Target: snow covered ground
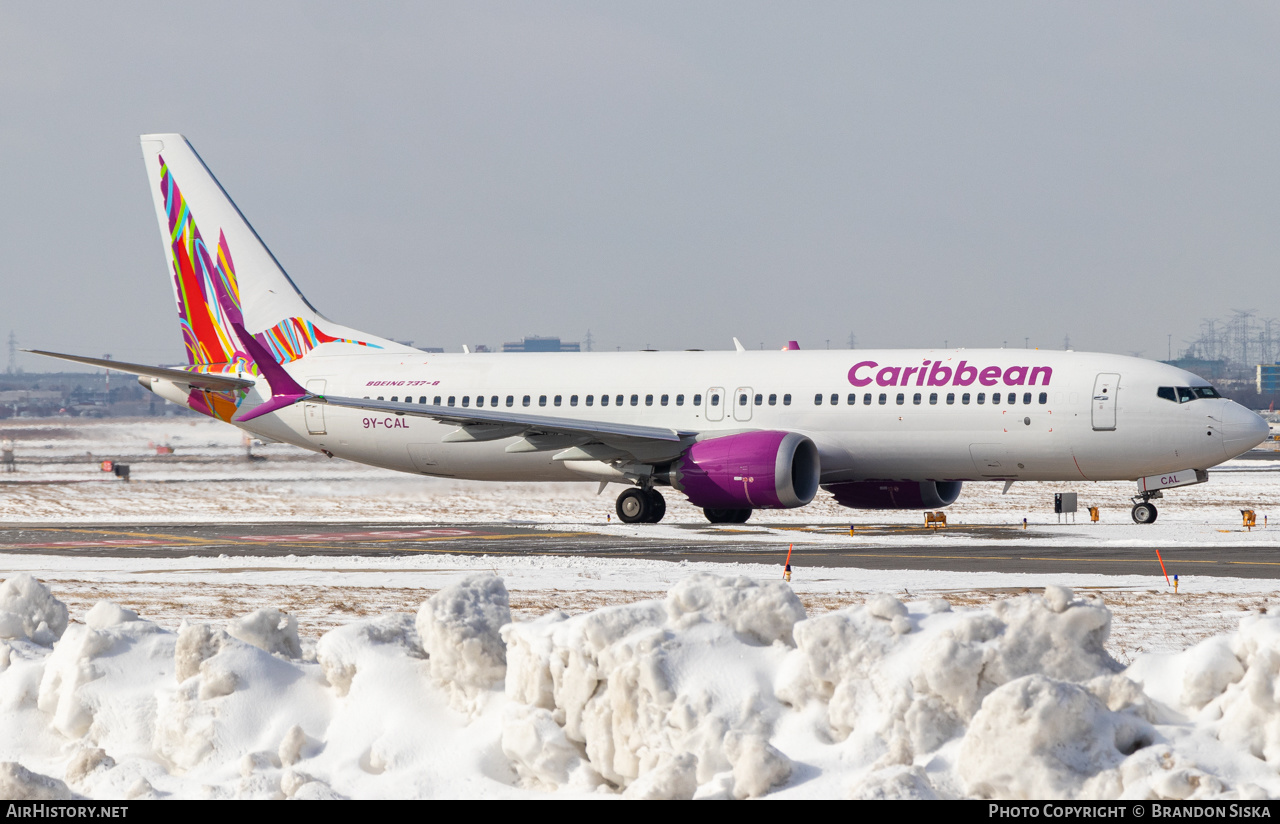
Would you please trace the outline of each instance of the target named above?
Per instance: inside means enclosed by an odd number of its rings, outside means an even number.
[[[627,795],[645,797],[1274,797],[1279,795],[1280,614],[1271,603],[1276,581],[1187,576],[1175,596],[1158,576],[1027,575],[798,568],[790,587],[780,581],[780,566],[536,557],[219,558],[135,560],[0,554],[0,797],[503,797]],[[0,475],[0,522],[11,524],[222,521],[527,522],[575,530],[638,530],[607,521],[614,499],[585,484],[515,486],[423,479],[317,458],[277,444],[253,448],[265,460],[249,461],[235,429],[206,421],[152,419],[126,422],[7,421],[0,434],[15,439],[19,472]],[[1256,509],[1260,525],[1280,492],[1280,462],[1238,461],[1213,474],[1210,484],[1169,494],[1155,526],[1130,523],[1127,484],[1018,484],[1004,497],[998,485],[972,485],[947,515],[960,525],[1030,523],[1024,539],[1070,545],[1277,546],[1272,529],[1241,531],[1239,509]],[[726,539],[880,545],[924,539],[960,547],[983,540],[962,529],[921,537],[794,531],[798,524],[916,524],[918,513],[861,513],[822,504],[777,514]],[[1059,526],[1051,510],[1054,491],[1074,491],[1103,510],[1103,522]],[[699,512],[672,497],[663,531],[702,521]],[[130,462],[133,481],[125,485],[97,468],[105,457]]]

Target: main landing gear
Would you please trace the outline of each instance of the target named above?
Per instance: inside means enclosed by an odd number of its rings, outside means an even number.
[[[745,523],[750,517],[752,513],[752,509],[748,508],[744,509],[724,509],[704,508],[703,512],[708,521],[712,523]]]
[[[1153,498],[1162,498],[1162,493],[1157,490],[1149,493],[1142,493],[1132,499],[1135,503],[1132,509],[1131,514],[1133,521],[1138,524],[1150,524],[1156,521],[1158,513],[1157,508],[1148,501]]]
[[[651,487],[645,488],[631,487],[622,492],[617,499],[616,512],[623,523],[657,523],[664,517],[666,509],[665,499],[659,492]]]

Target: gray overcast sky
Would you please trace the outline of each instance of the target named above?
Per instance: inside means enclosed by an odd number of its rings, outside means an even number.
[[[803,346],[896,346],[1060,346],[1165,357],[1166,342],[1194,338],[1201,320],[1249,307],[1271,317],[1280,251],[1280,6],[1273,3],[1141,3],[471,2],[69,3],[0,1],[0,336],[15,332],[21,345],[150,362],[179,360],[182,343],[136,135],[171,130],[186,134],[312,303],[328,316],[369,332],[451,349],[545,333],[579,341],[590,328],[598,348],[728,348],[734,334],[751,348],[798,339]],[[22,355],[25,370],[50,369],[45,360]]]

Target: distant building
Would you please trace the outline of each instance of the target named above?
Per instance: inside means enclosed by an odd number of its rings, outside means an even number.
[[[440,354],[445,352],[443,347],[417,347],[420,351],[428,353],[436,354]]]
[[[531,336],[517,342],[507,342],[503,344],[503,352],[581,352],[581,345],[577,342],[562,342],[559,337],[553,337]]]
[[[1274,364],[1261,364],[1257,365],[1256,379],[1257,391],[1259,395],[1280,393],[1280,363]]]

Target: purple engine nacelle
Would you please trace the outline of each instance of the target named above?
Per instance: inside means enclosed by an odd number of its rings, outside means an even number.
[[[889,482],[866,481],[835,484],[824,486],[842,506],[858,509],[901,510],[914,509],[936,509],[949,506],[959,497],[962,486],[961,481]]]
[[[761,431],[736,434],[697,442],[679,459],[672,464],[665,478],[675,489],[685,493],[694,506],[719,509],[757,509],[792,508],[806,505],[812,501],[820,485],[820,460],[816,446],[809,438],[794,432]]]

